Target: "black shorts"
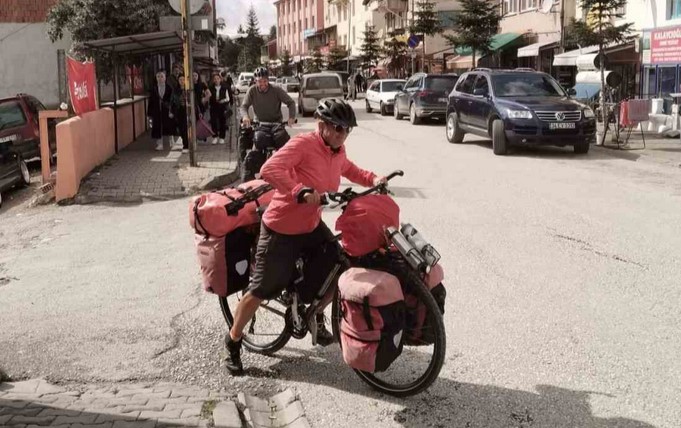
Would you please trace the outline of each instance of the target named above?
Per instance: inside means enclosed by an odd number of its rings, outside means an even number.
[[[255,265],[249,290],[252,295],[260,299],[266,300],[275,298],[285,290],[287,285],[292,281],[297,259],[303,254],[316,251],[332,239],[333,235],[324,222],[320,221],[316,229],[309,233],[296,235],[285,235],[273,231],[262,224],[255,257]]]

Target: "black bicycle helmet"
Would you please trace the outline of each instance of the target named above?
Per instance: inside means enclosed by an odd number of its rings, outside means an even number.
[[[269,75],[269,71],[264,67],[258,67],[254,72],[255,79],[256,78],[267,78]]]
[[[321,100],[315,112],[315,116],[326,122],[347,128],[356,127],[357,125],[356,117],[353,108],[343,100],[338,98],[329,98]]]

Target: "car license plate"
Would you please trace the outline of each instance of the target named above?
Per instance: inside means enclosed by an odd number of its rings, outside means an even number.
[[[447,102],[447,98],[439,98],[438,101],[441,102]]]
[[[575,129],[575,123],[573,122],[551,122],[553,123],[549,123],[549,129]]]

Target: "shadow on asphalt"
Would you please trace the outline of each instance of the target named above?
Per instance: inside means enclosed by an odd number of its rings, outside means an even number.
[[[35,424],[43,426],[96,426],[111,426],[107,424],[116,426],[135,427],[185,427],[189,425],[180,421],[174,423],[169,420],[163,420],[163,424],[154,419],[138,419],[135,415],[140,412],[134,412],[128,417],[118,414],[111,414],[67,409],[27,400],[14,400],[0,399],[0,420],[4,415],[14,415],[9,422],[13,425],[23,426]]]
[[[631,419],[616,417],[604,419],[593,414],[589,400],[592,395],[613,396],[598,392],[571,390],[549,385],[537,385],[534,392],[511,389],[490,385],[464,383],[440,377],[427,391],[416,396],[407,398],[397,398],[374,391],[361,381],[342,360],[338,346],[311,351],[287,348],[301,357],[285,357],[269,368],[276,373],[275,379],[321,385],[341,390],[354,394],[403,406],[403,409],[394,413],[393,420],[405,427],[429,426],[436,427],[516,427],[523,428],[533,426],[560,428],[585,427],[618,428],[655,428],[651,424]],[[263,372],[247,369],[248,376],[272,378],[272,372]]]
[[[585,155],[575,154],[571,146],[562,147],[550,146],[513,146],[509,148],[509,153],[505,156],[512,157],[517,156],[531,158],[560,159],[580,161],[589,160],[604,160],[613,158],[617,158],[630,161],[637,161],[641,156],[633,151],[629,150],[619,150],[615,147],[605,146],[607,147],[592,145],[589,153]],[[475,145],[489,150],[490,156],[494,156],[492,149],[492,141],[488,139],[478,139],[474,140],[467,140],[460,145]],[[457,146],[457,144],[452,144],[452,146]]]

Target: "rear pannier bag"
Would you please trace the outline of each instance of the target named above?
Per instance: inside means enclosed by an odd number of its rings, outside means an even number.
[[[344,361],[352,368],[371,373],[385,371],[402,352],[403,344],[402,338],[405,325],[405,303],[399,280],[394,276],[385,272],[361,268],[350,268],[339,277],[339,285],[341,312],[340,337]]]
[[[427,308],[407,286],[404,290],[406,311],[405,345],[410,346],[422,346],[434,344],[434,331],[427,314]],[[444,278],[444,273],[442,267],[437,263],[425,277],[425,282],[434,298],[441,313],[444,314],[444,308],[446,295],[446,291],[442,282]]]
[[[257,212],[258,207],[264,207],[271,199],[273,190],[264,194],[255,202],[246,203],[237,213],[228,214],[228,207],[238,201],[248,191],[267,184],[260,179],[242,184],[236,188],[231,188],[198,196],[190,204],[190,224],[195,231],[195,245],[203,281],[204,290],[224,297],[245,289],[249,283],[251,263],[251,250],[255,244],[259,233],[259,216]]]
[[[399,228],[399,207],[389,195],[368,195],[363,197],[354,199],[349,202],[336,222],[336,229],[342,233],[341,242],[347,253],[353,257],[360,257],[386,246],[385,229],[390,226]]]
[[[200,195],[190,202],[190,226],[199,234],[209,235],[215,237],[221,237],[240,227],[251,225],[259,222],[259,217],[257,211],[258,207],[267,205],[271,200],[275,190],[271,190],[263,195],[256,201],[248,203],[234,215],[228,214],[228,207],[244,195],[247,191],[256,189],[268,183],[262,180],[252,180],[233,188],[229,188]]]

